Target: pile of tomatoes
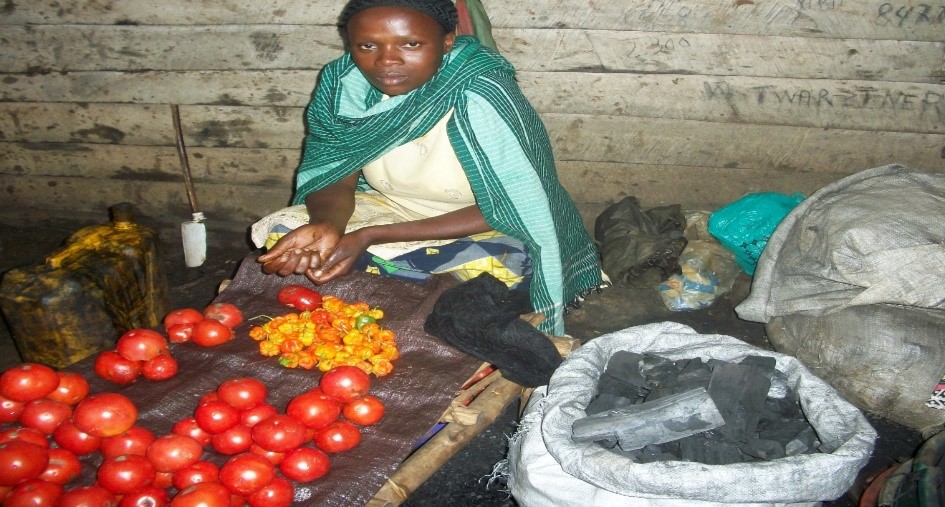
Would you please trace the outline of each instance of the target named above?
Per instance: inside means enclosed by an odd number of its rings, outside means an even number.
[[[379,326],[378,322],[385,315],[381,309],[371,307],[364,301],[349,303],[337,297],[321,295],[310,289],[295,285],[288,285],[279,291],[279,301],[288,306],[302,311],[284,314],[273,318],[263,325],[254,327],[249,332],[250,337],[258,341],[260,354],[269,357],[277,357],[281,365],[291,368],[317,369],[326,372],[338,366],[353,366],[379,377],[389,374],[393,369],[393,361],[399,358],[394,331]]]
[[[97,355],[93,367],[96,374],[100,377],[120,385],[126,385],[132,383],[142,376],[149,380],[160,381],[174,377],[178,372],[179,367],[169,348],[169,343],[179,343],[191,341],[200,346],[209,347],[225,343],[235,338],[233,328],[243,322],[242,312],[234,305],[227,303],[212,303],[201,312],[191,308],[176,309],[168,313],[162,320],[167,337],[154,330],[141,328],[132,329],[126,332],[117,340],[115,349],[101,352]]]
[[[361,442],[360,427],[377,423],[384,416],[384,404],[369,394],[371,379],[362,369],[344,365],[323,374],[317,386],[292,398],[283,413],[266,401],[268,390],[261,381],[249,377],[229,378],[198,401],[192,416],[178,421],[168,434],[158,436],[138,423],[138,409],[130,399],[116,392],[90,393],[88,381],[76,373],[60,372],[36,363],[24,363],[7,369],[0,377],[0,421],[6,429],[0,432],[0,499],[5,507],[45,505],[69,506],[172,506],[176,507],[249,505],[253,507],[290,506],[295,494],[293,482],[311,482],[324,476],[330,469],[330,455],[350,450]],[[97,453],[101,456],[93,485],[68,487],[82,474],[81,458]]]

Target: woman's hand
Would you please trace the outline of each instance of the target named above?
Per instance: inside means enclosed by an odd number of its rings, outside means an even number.
[[[323,261],[329,258],[339,242],[340,238],[335,228],[323,223],[315,223],[301,226],[283,236],[268,252],[258,258],[257,262],[261,263],[263,272],[267,274],[277,274],[284,277],[293,274],[305,274],[311,278],[310,273],[323,267]]]
[[[357,262],[371,244],[368,232],[370,228],[349,232],[341,237],[334,249],[318,269],[310,269],[305,275],[316,285],[324,284],[336,278],[349,274],[354,268]]]

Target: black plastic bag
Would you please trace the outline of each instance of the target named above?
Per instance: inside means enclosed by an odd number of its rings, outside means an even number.
[[[614,284],[635,287],[654,287],[673,274],[679,272],[678,259],[687,243],[683,234],[686,222],[680,206],[676,204],[642,210],[637,199],[631,195],[604,210],[597,218],[595,224],[595,238],[598,242],[602,260],[602,268]]]

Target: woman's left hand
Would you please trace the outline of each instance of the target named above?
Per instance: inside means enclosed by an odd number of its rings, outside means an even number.
[[[364,229],[349,232],[341,237],[333,251],[318,269],[306,271],[306,275],[315,285],[323,284],[336,278],[349,274],[354,268],[357,262],[371,244]]]

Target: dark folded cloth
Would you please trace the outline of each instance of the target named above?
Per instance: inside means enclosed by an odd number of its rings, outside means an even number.
[[[547,336],[519,317],[532,311],[527,292],[509,290],[503,283],[491,275],[485,273],[447,290],[437,299],[432,312],[425,321],[424,330],[459,350],[493,365],[508,379],[526,387],[535,387],[547,384],[553,372],[561,363],[560,355]]]

